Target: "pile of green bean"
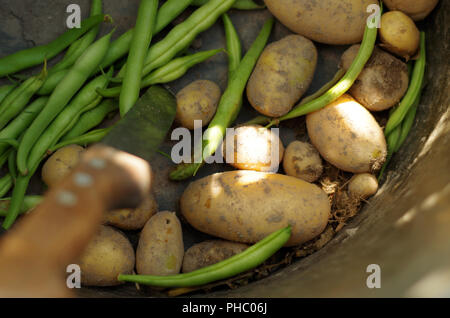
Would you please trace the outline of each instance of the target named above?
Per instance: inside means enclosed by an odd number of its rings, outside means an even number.
[[[273,19],[267,22],[260,35],[241,63],[241,44],[230,19],[224,14],[231,8],[250,10],[264,8],[251,0],[167,0],[161,6],[158,0],[141,0],[138,11],[136,25],[113,41],[111,39],[114,31],[96,40],[103,22],[113,23],[112,17],[102,13],[102,0],[91,0],[90,16],[82,22],[81,27],[69,30],[48,44],[31,48],[0,58],[0,77],[12,76],[22,81],[0,87],[0,166],[7,165],[9,173],[0,178],[0,199],[13,190],[7,205],[2,206],[0,215],[5,217],[1,227],[8,230],[23,211],[39,201],[37,197],[30,197],[26,195],[29,182],[45,158],[58,149],[70,144],[88,145],[100,141],[113,127],[97,128],[108,115],[119,113],[124,116],[138,99],[141,89],[153,85],[171,82],[181,77],[192,67],[225,50],[221,48],[187,55],[183,53],[200,33],[208,29],[222,16],[225,26],[230,69],[229,88],[225,94],[214,122],[224,130],[236,118],[242,103],[242,92],[259,55],[265,46],[273,24]],[[195,7],[190,16],[171,30],[158,43],[151,43],[151,39],[165,28],[189,6]],[[26,77],[15,73],[42,64],[42,71],[34,76]],[[67,49],[62,59],[52,67],[47,69],[47,61]],[[113,66],[121,62],[125,58],[126,62],[115,75]],[[209,140],[212,151],[218,141]]]
[[[379,181],[382,178],[386,168],[395,153],[399,150],[406,140],[414,122],[423,87],[426,64],[426,44],[425,33],[421,31],[420,40],[420,54],[418,59],[414,64],[409,87],[407,92],[398,106],[391,111],[385,130],[385,135],[387,140],[388,150],[387,158],[379,174]]]

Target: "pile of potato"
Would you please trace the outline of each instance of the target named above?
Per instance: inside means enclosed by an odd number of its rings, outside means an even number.
[[[271,233],[288,225],[292,225],[292,236],[285,246],[297,246],[315,238],[324,231],[331,216],[330,200],[318,183],[324,171],[324,161],[345,172],[353,174],[346,187],[348,196],[363,201],[378,192],[378,183],[374,174],[382,167],[387,155],[386,141],[382,129],[372,113],[388,110],[397,104],[407,91],[409,80],[406,62],[416,54],[419,46],[419,32],[414,21],[422,19],[432,11],[439,0],[384,0],[390,10],[381,17],[380,43],[352,88],[344,95],[321,110],[307,115],[306,122],[308,142],[297,140],[285,146],[277,135],[262,126],[254,125],[239,126],[232,138],[225,139],[222,150],[225,157],[230,144],[235,146],[230,157],[234,159],[230,164],[237,170],[212,175],[193,182],[187,187],[180,200],[180,211],[184,219],[196,229],[218,238],[195,245],[184,251],[182,224],[174,212],[157,212],[157,203],[151,195],[138,209],[106,212],[104,224],[81,258],[82,280],[84,285],[108,286],[118,284],[116,278],[119,273],[166,275],[188,272],[216,263],[240,252]],[[358,52],[368,15],[366,8],[371,4],[377,4],[378,0],[265,0],[267,7],[275,17],[295,33],[267,46],[261,56],[248,83],[246,92],[249,103],[260,114],[271,117],[283,116],[291,110],[307,91],[315,74],[318,58],[318,53],[314,42],[339,45],[351,45],[342,56],[340,67],[347,71]],[[195,81],[177,94],[177,123],[189,129],[194,129],[194,120],[202,120],[205,127],[213,117],[221,95],[219,87],[211,81]],[[68,152],[74,154],[71,158],[79,158],[80,148],[73,147],[60,149],[47,163],[43,171],[45,181],[50,185],[75,164],[66,158]],[[112,227],[124,230],[142,230],[136,253],[125,235]]]

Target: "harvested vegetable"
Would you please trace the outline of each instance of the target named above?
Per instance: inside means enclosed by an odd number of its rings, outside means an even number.
[[[216,83],[206,80],[198,80],[191,83],[178,92],[176,96],[177,100],[177,106],[176,121],[184,127],[190,129],[194,129],[194,121],[201,121],[200,127],[203,127],[209,124],[216,112],[221,95],[221,91],[219,87]]]
[[[386,123],[385,134],[388,136],[403,120],[415,102],[420,96],[422,88],[426,65],[426,48],[425,33],[421,31],[421,35],[420,54],[419,59],[415,62],[413,71],[410,83],[408,90],[406,94],[398,106],[389,118],[387,125]]]
[[[324,159],[340,169],[344,171],[356,173],[372,172],[380,169],[385,161],[387,153],[385,137],[381,128],[373,116],[360,104],[349,95],[345,94],[337,100],[326,107],[316,112],[309,114],[306,119],[308,134],[312,143],[320,153]]]
[[[119,102],[120,113],[122,117],[134,106],[139,97],[142,70],[144,66],[145,57],[151,41],[155,24],[155,23],[159,0],[141,0],[136,21],[136,25],[134,30],[127,62],[127,67],[124,76]]]
[[[376,47],[357,80],[349,90],[349,93],[359,102],[370,111],[382,111],[390,108],[396,105],[405,94],[408,88],[409,81],[407,65],[399,59],[384,51]],[[361,46],[355,45],[344,52],[341,60],[342,68],[347,71]]]
[[[284,151],[284,146],[278,135],[274,132],[261,126],[255,125],[250,126],[241,126],[236,128],[232,134],[227,134],[224,141],[222,154],[225,158],[225,162],[240,170],[252,170],[266,172],[277,172],[280,164],[283,159]]]
[[[137,230],[142,229],[149,219],[156,213],[158,209],[158,205],[155,199],[153,194],[145,197],[144,201],[135,209],[122,209],[118,210],[108,211],[104,214],[104,223],[111,225],[120,229],[127,230]]]
[[[80,28],[74,28],[67,31],[58,38],[46,45],[38,46],[23,50],[7,56],[0,59],[0,77],[15,73],[24,69],[44,63],[44,61],[50,59],[58,54],[84,34],[103,21],[110,18],[108,16],[100,15],[96,15],[82,21]]]
[[[136,253],[136,267],[137,273],[144,275],[161,275],[163,276],[177,274],[180,272],[184,253],[184,245],[183,241],[181,223],[173,212],[164,211],[156,214],[146,223],[141,233]]]
[[[420,33],[413,20],[405,14],[400,11],[391,11],[382,15],[381,21],[380,36],[383,48],[395,54],[408,60],[417,52],[420,42]]]
[[[81,155],[85,151],[84,148],[77,145],[72,145],[62,148],[54,153],[45,163],[42,169],[42,179],[50,188],[56,184],[63,178],[71,172],[75,166],[79,163]]]
[[[430,14],[436,6],[440,0],[383,0],[386,6],[391,10],[398,10],[403,12],[411,17],[415,21],[422,20]]]
[[[294,141],[288,145],[285,152],[283,162],[283,167],[286,174],[290,176],[296,177],[308,182],[315,182],[322,174],[323,170],[322,159],[321,159],[318,151],[309,143],[298,141]]]
[[[113,286],[122,284],[117,279],[118,274],[132,274],[135,263],[135,257],[133,247],[125,235],[111,227],[101,225],[98,234],[93,238],[85,250],[77,263],[80,267],[81,271],[81,284],[85,286]]]
[[[310,0],[284,1],[279,0],[265,0],[265,3],[272,14],[283,24],[296,33],[304,36],[314,41],[328,44],[341,45],[358,43],[362,40],[367,20],[370,14],[366,9],[371,5],[376,5],[380,2],[376,0],[320,0],[322,1]]]
[[[366,199],[375,194],[378,190],[378,183],[377,179],[374,175],[367,173],[363,173],[361,174],[357,174],[352,177],[349,182],[348,187],[348,192],[350,196],[355,198],[362,199]]]
[[[289,112],[295,104],[307,90],[313,78],[317,63],[318,55],[317,50],[312,41],[298,35],[290,35],[282,39],[267,46],[262,53],[251,76],[247,85],[247,96],[250,103],[258,112],[264,115],[272,117],[279,117]]]
[[[330,215],[330,204],[327,196],[324,191],[315,185],[293,177],[277,174],[241,170],[214,174],[191,183],[184,192],[180,200],[181,213],[187,222],[199,231],[227,240],[245,243],[255,243],[277,229],[290,225],[292,226],[292,235],[285,246],[296,246],[316,237],[325,229]]]
[[[290,226],[273,233],[260,241],[243,252],[236,255],[224,261],[215,264],[189,273],[169,276],[135,275],[119,275],[118,280],[154,286],[167,287],[185,287],[198,286],[222,279],[224,279],[246,271],[258,266],[282,247],[290,237]]]
[[[365,65],[371,56],[374,49],[377,36],[377,29],[374,25],[373,27],[366,26],[362,43],[355,59],[346,73],[337,84],[336,84],[325,93],[317,98],[304,104],[299,104],[287,114],[272,121],[270,125],[273,125],[285,120],[294,118],[305,115],[318,110],[333,102],[348,91],[352,86],[363,69]]]
[[[231,126],[232,121],[236,118],[236,111],[240,109],[242,96],[247,82],[256,63],[259,56],[263,50],[268,40],[274,23],[274,19],[269,19],[264,25],[260,33],[241,62],[240,66],[233,76],[226,90],[222,96],[216,114],[209,126],[202,147],[202,162],[179,166],[174,171],[170,173],[170,179],[175,180],[183,180],[195,175],[196,171],[200,168],[204,160],[214,154],[222,142],[225,135],[226,128]]]
[[[202,268],[208,266],[212,265],[229,258],[246,250],[249,246],[245,244],[221,240],[209,240],[194,245],[187,250],[184,255],[182,268],[182,272],[185,273],[191,272]]]

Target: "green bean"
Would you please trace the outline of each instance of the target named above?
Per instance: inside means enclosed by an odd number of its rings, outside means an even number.
[[[377,28],[375,27],[370,28],[366,24],[363,41],[362,42],[358,54],[348,70],[338,83],[321,96],[306,103],[298,105],[292,109],[289,113],[281,117],[272,120],[269,127],[282,121],[305,115],[318,110],[333,102],[347,92],[356,80],[371,56],[374,48],[377,37]]]
[[[247,10],[262,9],[266,7],[265,5],[260,5],[256,3],[252,0],[236,0],[236,3],[231,7],[233,8],[241,10]],[[205,4],[211,0],[194,0],[192,5],[195,6],[201,6]]]
[[[26,129],[37,116],[44,107],[48,100],[48,97],[40,97],[33,102],[12,121],[4,128],[0,132],[0,139],[17,139]],[[4,145],[0,144],[0,154],[3,154],[9,147],[8,145]]]
[[[159,9],[153,35],[155,35],[162,31],[166,27],[188,7],[194,0],[168,0]]]
[[[133,29],[130,29],[115,40],[111,42],[110,46],[105,57],[100,65],[100,69],[105,69],[114,64],[118,60],[127,54],[129,50],[133,34]],[[100,72],[98,70],[96,73]]]
[[[216,113],[205,132],[204,141],[202,147],[202,163],[193,163],[186,165],[181,165],[176,169],[170,173],[170,179],[175,180],[182,180],[190,176],[195,175],[196,171],[201,167],[204,160],[214,154],[216,150],[222,142],[226,129],[232,124],[236,111],[240,106],[240,102],[248,80],[258,59],[264,48],[269,38],[275,20],[271,17],[264,25],[260,33],[242,60],[238,68],[234,73],[227,88],[222,96]]]
[[[4,85],[0,87],[0,105],[4,99],[15,89],[17,85],[15,84],[11,85]]]
[[[416,99],[420,96],[421,91],[425,72],[426,64],[426,50],[425,33],[421,31],[420,42],[420,57],[415,63],[410,84],[407,92],[393,114],[390,117],[386,125],[385,132],[386,135],[389,135],[396,127],[400,125]]]
[[[34,76],[27,80],[21,85],[8,95],[0,106],[0,129],[6,126],[10,120],[16,117],[23,109],[28,103],[32,97],[40,88],[44,82],[47,75],[46,65],[40,75]]]
[[[0,156],[0,167],[1,169],[8,160],[10,153],[11,152],[15,149],[11,148],[7,148],[5,152],[3,152]]]
[[[163,40],[151,46],[148,52],[143,70],[142,76],[146,76],[153,70],[166,64],[170,61],[181,51],[190,45],[197,35],[211,27],[222,14],[229,10],[236,0],[212,0],[195,11],[183,22],[174,27]],[[122,78],[127,66],[125,65],[117,76]]]
[[[140,86],[141,89],[152,85],[171,82],[181,77],[192,67],[206,60],[224,50],[220,49],[214,49],[216,50],[205,51],[182,57],[176,58],[164,66],[159,68],[142,79]],[[122,88],[118,86],[106,89],[99,89],[98,93],[104,97],[110,97],[108,98],[116,97],[121,95]]]
[[[232,277],[243,272],[250,270],[260,265],[279,250],[289,239],[291,235],[291,227],[289,227],[276,231],[244,251],[225,260],[189,273],[166,276],[140,275],[128,275],[120,274],[117,281],[123,281],[161,287],[188,287],[197,286]]]
[[[164,66],[158,69],[151,73],[142,80],[141,88],[143,88],[152,85],[166,83],[170,82],[182,77],[190,68],[198,64],[207,60],[220,52],[223,52],[223,49],[214,49],[212,50],[199,52],[194,54],[182,57],[177,58],[173,60]]]
[[[101,101],[101,97],[97,94],[96,89],[100,87],[105,87],[108,83],[113,71],[112,67],[108,74],[102,75],[91,81],[81,89],[73,99],[55,119],[51,123],[36,141],[29,153],[27,166],[30,167],[35,165],[45,155],[47,150],[61,138],[77,121],[81,113],[89,110],[95,107]]]
[[[82,135],[91,129],[99,125],[104,119],[107,115],[114,111],[118,109],[118,104],[113,100],[109,99],[103,101],[100,105],[91,110],[84,113],[73,127],[61,138],[61,142],[75,138]]]
[[[17,151],[18,150],[14,149],[9,153],[8,158],[8,169],[14,181],[17,179],[17,174],[16,157]]]
[[[12,188],[13,184],[13,180],[11,175],[10,174],[6,174],[4,177],[0,178],[0,198],[3,198],[9,191]]]
[[[56,87],[69,72],[70,69],[66,69],[59,71],[50,73],[41,87],[37,92],[36,94],[43,96],[46,95],[50,95]]]
[[[59,140],[73,128],[77,123],[82,115],[87,112],[91,110],[96,108],[101,102],[103,99],[102,95],[97,94],[96,98],[90,103],[88,104],[81,110],[76,114],[73,117],[64,129],[60,132],[55,140],[55,142]]]
[[[227,48],[229,69],[228,74],[228,84],[230,84],[232,78],[234,73],[238,68],[241,61],[242,55],[242,45],[236,30],[231,20],[227,14],[223,14],[222,18],[224,25],[226,37]],[[235,110],[234,117],[232,121],[234,122],[239,114],[240,110],[241,110],[243,101],[242,102],[242,98],[239,103],[239,107]]]
[[[9,208],[6,216],[2,224],[2,227],[7,230],[11,227],[20,213],[23,203],[28,185],[31,178],[34,172],[34,169],[32,173],[27,174],[29,175],[23,176],[18,176],[15,182],[15,184],[11,198]],[[11,179],[11,188],[12,184],[12,177],[13,176],[9,175]],[[1,189],[0,192],[1,195]]]
[[[410,109],[404,119],[401,126],[401,131],[399,141],[395,150],[397,152],[404,143],[405,142],[414,123],[419,102],[420,102],[420,98],[418,98],[414,104]]]
[[[14,148],[15,149],[17,149],[19,145],[19,142],[15,139],[10,138],[6,138],[4,139],[0,139],[0,144],[5,144]]]
[[[98,15],[89,18],[82,21],[80,28],[74,28],[67,31],[62,35],[53,41],[46,45],[38,46],[20,51],[7,56],[0,59],[0,77],[15,73],[24,69],[38,65],[44,62],[44,60],[48,60],[57,55],[84,34],[107,18],[107,16],[102,15]]]
[[[151,42],[158,4],[158,0],[141,0],[139,8],[134,32],[127,61],[127,67],[125,71],[119,102],[119,107],[121,116],[124,117],[129,110],[134,106],[139,96],[141,76],[146,54]]]
[[[156,20],[156,24],[154,28],[153,36],[157,35],[161,31],[171,22],[177,17],[190,5],[193,0],[168,0],[161,6],[158,12]],[[130,48],[131,43],[133,36],[134,29],[130,29],[117,39],[111,43],[110,47],[100,67],[104,69],[114,64],[118,60],[127,54]]]
[[[48,103],[31,125],[25,134],[18,150],[17,159],[17,163],[18,169],[21,174],[28,174],[27,163],[28,155],[33,145],[53,119],[59,114],[75,94],[83,85],[92,73],[99,65],[107,51],[112,33],[108,34],[90,46],[86,51],[77,61],[66,76],[57,86],[50,97]]]
[[[100,29],[100,25],[96,25],[83,36],[73,43],[69,48],[63,59],[58,63],[52,67],[49,73],[57,72],[68,68],[72,66],[76,61],[92,43],[96,38]],[[90,17],[102,14],[102,0],[92,0],[91,5]]]
[[[229,84],[234,73],[238,68],[240,64],[242,55],[242,46],[239,37],[235,28],[229,16],[225,13],[222,17],[223,22],[225,30],[227,47],[228,59],[229,66],[228,77],[228,82]]]
[[[388,153],[385,161],[380,171],[379,175],[378,180],[381,180],[382,177],[395,152],[398,146],[401,133],[401,126],[397,126],[392,132],[392,133],[387,136],[387,143]]]
[[[28,212],[36,207],[36,206],[42,202],[43,198],[42,196],[35,195],[31,195],[25,197],[22,205],[20,210],[20,214],[28,213]],[[11,198],[2,198],[4,199],[0,199],[0,217],[2,217],[6,216],[8,208],[9,208]]]
[[[88,133],[62,141],[48,149],[47,153],[52,153],[57,150],[64,147],[69,145],[76,144],[82,146],[86,146],[95,143],[99,142],[111,131],[112,127],[102,128],[88,132]]]

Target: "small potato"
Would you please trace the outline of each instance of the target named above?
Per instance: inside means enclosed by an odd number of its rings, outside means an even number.
[[[174,212],[163,211],[156,214],[148,221],[141,232],[136,254],[136,269],[138,274],[147,275],[158,275],[165,276],[179,273],[181,268],[184,252],[184,247],[181,224]]]
[[[351,96],[345,94],[334,102],[322,109],[308,115],[306,119],[308,134],[312,143],[317,149],[325,160],[342,170],[349,172],[358,173],[371,172],[380,169],[385,161],[387,153],[387,149],[385,137],[383,131],[374,118],[364,107],[354,100]]]
[[[354,84],[349,91],[352,96],[365,107],[372,111],[383,111],[397,104],[405,94],[409,85],[409,79],[407,65],[397,58],[379,48],[375,48],[374,52]],[[357,54],[361,45],[354,45],[344,52],[341,61],[342,67],[347,71]]]
[[[378,190],[378,183],[377,179],[374,175],[367,173],[359,174],[353,176],[349,182],[348,187],[348,192],[351,197],[362,199],[366,199],[375,194]]]
[[[77,145],[69,145],[58,150],[47,160],[42,169],[42,178],[45,183],[50,187],[54,186],[57,183],[72,171],[75,166],[80,162],[81,155],[86,150],[82,147]]]
[[[302,35],[314,41],[327,44],[339,45],[354,44],[362,41],[367,19],[370,14],[369,6],[380,3],[376,0],[263,0],[270,12],[283,24],[294,32]]]
[[[98,234],[94,237],[85,250],[78,263],[81,269],[81,283],[85,286],[112,286],[122,284],[117,279],[118,274],[132,274],[135,263],[135,256],[133,247],[126,237],[120,232],[111,227],[102,225],[99,230]]]
[[[221,95],[221,90],[216,83],[206,80],[199,80],[194,82],[193,82],[181,90],[176,96],[177,102],[176,121],[184,127],[190,129],[194,129],[194,120],[202,120],[202,127],[207,126],[215,114]]]
[[[317,50],[313,42],[308,39],[298,35],[290,35],[282,39],[267,46],[261,55],[247,85],[247,94],[250,104],[259,112],[267,116],[274,117],[279,117],[289,112],[295,104],[307,90],[311,83],[316,68],[318,55]]]
[[[383,14],[381,19],[380,38],[382,43],[382,47],[395,54],[408,60],[418,51],[420,40],[420,33],[413,20],[401,11],[393,11]]]
[[[124,230],[135,230],[142,229],[147,221],[157,212],[158,206],[153,194],[151,194],[145,198],[143,203],[139,207],[135,209],[122,209],[118,210],[108,211],[104,214],[104,218],[103,222]]]
[[[282,160],[284,152],[284,147],[278,135],[270,130],[258,125],[240,126],[234,130],[234,134],[227,134],[223,147],[223,155],[227,163],[240,170],[252,170],[266,172],[274,172],[278,171],[279,165]]]
[[[384,0],[383,2],[391,11],[398,10],[403,12],[411,17],[415,21],[423,20],[426,17],[431,13],[438,3],[439,0]]]
[[[215,264],[242,252],[248,248],[248,245],[239,243],[220,240],[209,240],[194,245],[187,250],[184,255],[182,270],[183,273],[191,272],[198,269]]]
[[[309,143],[298,141],[293,141],[286,149],[283,163],[283,167],[287,175],[299,178],[308,182],[314,182],[322,175],[323,169],[322,161],[318,151]]]
[[[295,246],[310,240],[322,233],[328,223],[330,215],[330,205],[328,197],[322,189],[315,185],[294,177],[278,174],[239,170],[211,175],[193,182],[187,187],[181,198],[180,203],[181,212],[186,220],[196,229],[205,233],[227,240],[244,243],[255,243],[281,228],[291,225],[292,236],[284,246]]]

